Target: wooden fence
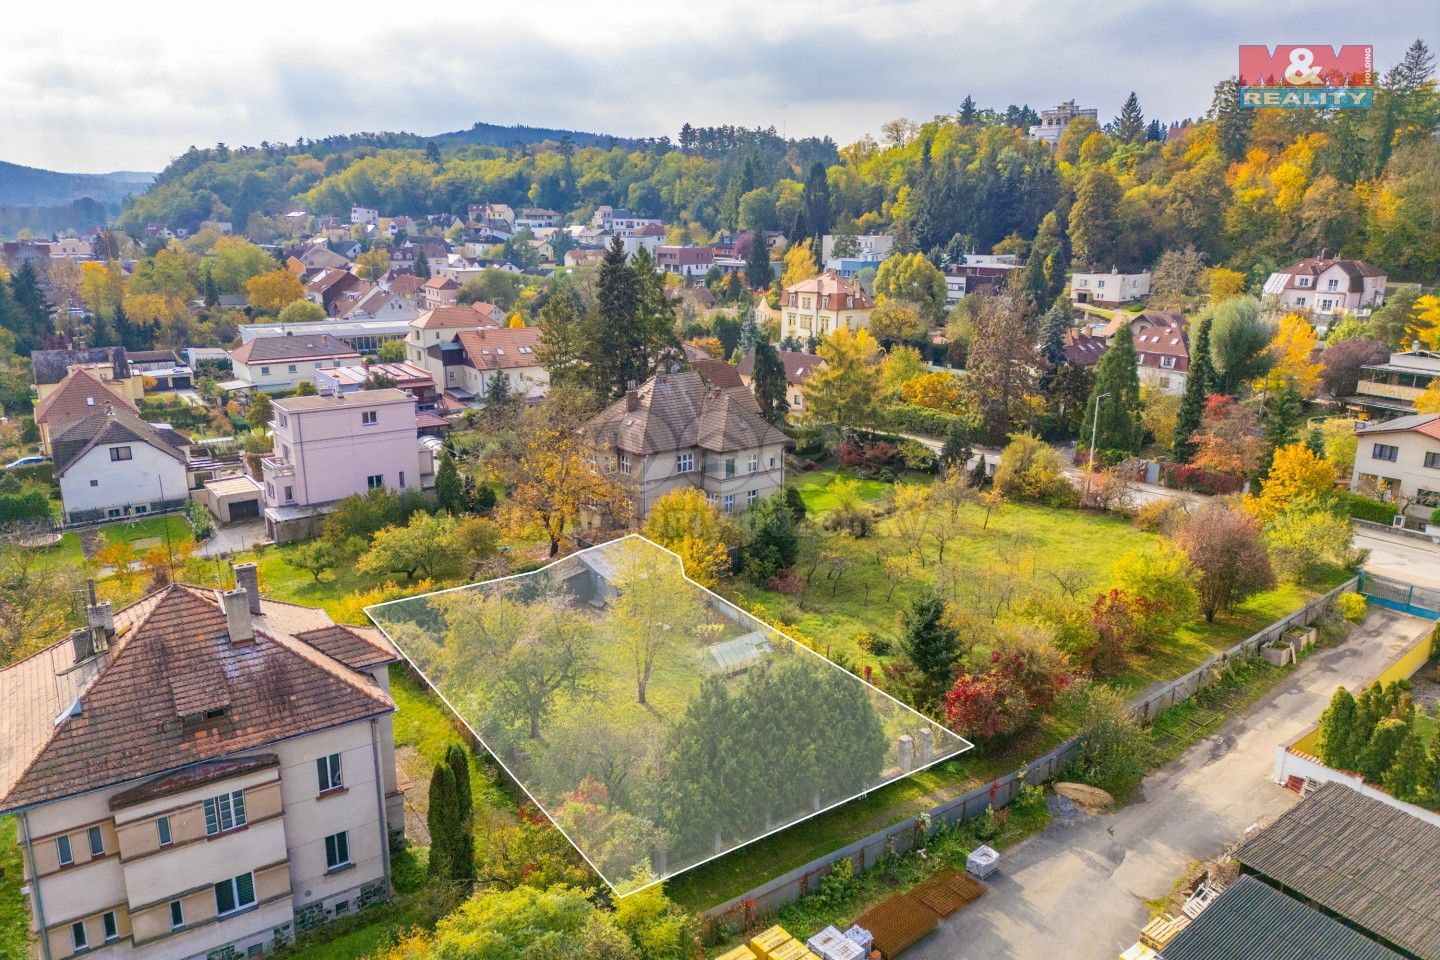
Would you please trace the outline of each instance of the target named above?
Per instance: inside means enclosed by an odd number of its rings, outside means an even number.
[[[922,813],[885,828],[768,881],[747,892],[703,912],[705,921],[744,928],[818,888],[819,882],[841,858],[849,858],[858,872],[873,864],[885,852],[909,852],[918,836]],[[1252,658],[1263,645],[1280,637],[1290,627],[1311,624],[1339,594],[1354,589],[1358,581],[1352,578],[1299,610],[1216,655],[1200,667],[1141,696],[1132,706],[1138,719],[1146,723],[1162,710],[1186,700],[1213,683],[1230,660]],[[941,803],[926,812],[932,820],[952,825],[984,814],[987,808],[1008,806],[1024,786],[1055,780],[1075,757],[1079,741],[1073,738],[1019,769]]]

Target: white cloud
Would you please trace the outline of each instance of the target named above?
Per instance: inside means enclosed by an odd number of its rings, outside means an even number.
[[[1112,116],[1129,90],[1137,90],[1147,114],[1171,120],[1204,112],[1214,82],[1236,71],[1236,45],[1243,42],[1373,42],[1382,68],[1394,62],[1416,33],[1435,26],[1434,0],[1395,0],[1379,18],[1372,9],[1325,7],[1327,35],[1315,37],[1314,0],[1273,0],[1261,7],[1247,0],[1125,0],[1079,8],[1058,0],[903,0],[899,2],[738,0],[723,4],[558,0],[425,11],[361,0],[323,8],[261,2],[235,6],[150,4],[143,8],[83,3],[60,14],[31,3],[9,12],[0,36],[0,159],[66,170],[156,169],[191,144],[244,143],[380,129],[432,133],[467,127],[477,120],[567,127],[634,136],[673,134],[683,122],[774,125],[790,135],[827,134],[845,143],[898,115],[922,118],[953,110],[968,92],[983,104],[1029,103],[1037,108],[1072,96]]]

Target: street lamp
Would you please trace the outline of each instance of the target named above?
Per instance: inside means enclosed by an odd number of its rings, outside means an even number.
[[[1088,501],[1088,496],[1095,463],[1095,450],[1098,433],[1098,415],[1101,402],[1111,395],[1111,391],[1098,395],[1095,399],[1095,405],[1092,417],[1092,438],[1089,450],[1089,461],[1087,471],[1085,487],[1085,497]]]

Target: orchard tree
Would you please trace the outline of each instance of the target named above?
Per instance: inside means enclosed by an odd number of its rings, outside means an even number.
[[[1259,522],[1246,513],[1212,502],[1181,522],[1175,531],[1175,541],[1187,557],[1196,576],[1196,586],[1207,623],[1212,623],[1216,615],[1253,594],[1274,587],[1275,577],[1270,560],[1261,541]]]
[[[406,525],[385,527],[374,534],[369,548],[359,559],[357,570],[368,573],[403,573],[408,581],[413,581],[417,573],[428,579],[447,568],[453,558],[452,546],[449,541],[455,526],[455,519],[447,515],[433,515],[421,513],[414,515]]]

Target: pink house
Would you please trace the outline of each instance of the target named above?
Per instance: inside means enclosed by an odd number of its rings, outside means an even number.
[[[290,397],[273,401],[272,429],[274,440],[273,453],[261,461],[267,530],[274,542],[287,542],[316,534],[320,517],[333,510],[344,497],[384,487],[393,490],[420,489],[433,485],[434,456],[429,438],[417,438],[415,398],[396,387],[325,395]]]

